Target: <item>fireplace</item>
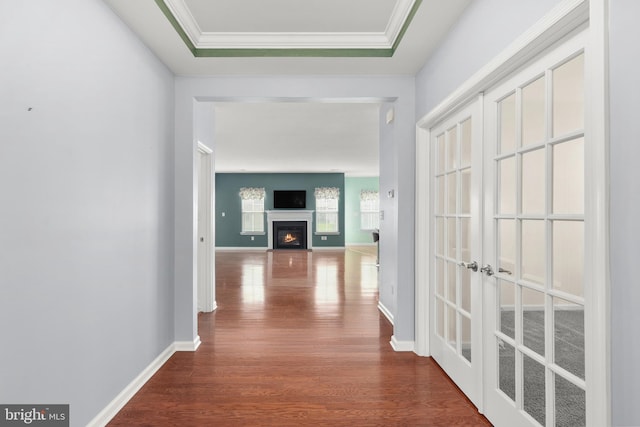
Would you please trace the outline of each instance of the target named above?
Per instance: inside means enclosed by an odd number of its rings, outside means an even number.
[[[307,249],[307,243],[306,239],[307,235],[307,221],[273,221],[273,249]]]
[[[290,223],[303,223],[305,227],[306,232],[304,235],[304,247],[293,246],[289,245],[288,249],[301,249],[312,250],[313,242],[312,238],[313,222],[313,210],[293,209],[281,210],[266,210],[267,222],[268,248],[271,249],[279,249],[277,242],[277,237],[275,224],[279,222]]]

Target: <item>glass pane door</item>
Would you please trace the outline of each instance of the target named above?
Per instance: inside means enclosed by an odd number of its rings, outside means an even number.
[[[431,340],[433,356],[448,374],[469,397],[474,403],[479,402],[481,386],[480,379],[481,370],[480,353],[481,328],[475,318],[481,318],[480,275],[472,273],[479,260],[479,200],[480,182],[477,165],[480,160],[481,149],[475,115],[479,101],[465,110],[451,117],[441,125],[432,130],[432,156],[434,160],[432,170],[432,221],[435,235],[432,253],[432,296],[435,327]]]
[[[488,133],[486,167],[492,170],[486,190],[494,195],[486,211],[486,239],[490,239],[487,260],[492,266],[493,275],[485,276],[485,282],[493,291],[489,294],[495,303],[487,325],[490,331],[485,337],[490,368],[488,406],[499,413],[494,419],[510,420],[512,425],[555,426],[586,426],[585,393],[585,342],[583,277],[584,261],[584,54],[577,51],[559,59],[540,62],[487,95],[486,106],[492,132]]]

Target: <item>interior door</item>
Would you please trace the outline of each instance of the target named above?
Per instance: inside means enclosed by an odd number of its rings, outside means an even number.
[[[584,172],[584,37],[577,35],[485,95],[485,143],[484,240],[485,344],[485,413],[494,424],[500,426],[586,426],[585,336],[584,257],[585,247]]]
[[[482,357],[482,308],[481,275],[477,273],[480,266],[480,219],[482,150],[481,139],[481,101],[477,100],[457,113],[450,116],[442,123],[430,130],[432,159],[431,223],[433,228],[433,246],[431,250],[431,273],[430,287],[434,328],[430,330],[430,345],[432,356],[476,406],[481,409]]]
[[[206,247],[209,243],[206,234],[206,228],[205,224],[207,219],[207,198],[204,174],[206,170],[205,159],[206,153],[199,151],[197,153],[198,158],[196,164],[198,180],[198,202],[197,207],[198,211],[197,220],[197,237],[198,241],[197,246],[197,308],[198,312],[206,311],[206,287],[208,286],[207,269],[207,256],[210,254]]]
[[[213,232],[213,195],[212,150],[199,143],[197,154],[196,170],[198,181],[197,225],[197,312],[210,312],[216,309],[215,294],[214,264],[215,252],[213,248],[214,243]]]

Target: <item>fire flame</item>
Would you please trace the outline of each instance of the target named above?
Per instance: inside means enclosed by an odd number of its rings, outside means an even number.
[[[290,243],[296,241],[297,239],[295,236],[290,233],[287,233],[284,237],[283,239],[284,243]]]

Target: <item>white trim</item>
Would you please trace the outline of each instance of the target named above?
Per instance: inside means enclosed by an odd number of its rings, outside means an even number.
[[[264,252],[269,250],[269,248],[265,247],[215,247],[216,252],[217,251],[249,251]]]
[[[102,427],[107,425],[118,413],[153,376],[173,355],[177,351],[195,351],[200,344],[199,336],[192,342],[175,342],[171,344],[145,368],[110,402],[86,425],[89,427]]]
[[[610,321],[609,222],[609,103],[608,46],[609,0],[590,0],[590,23],[585,58],[585,140],[592,148],[585,151],[585,184],[585,200],[585,218],[590,220],[589,227],[585,226],[585,272],[584,276],[585,302],[585,331],[591,331],[585,334],[585,348],[590,350],[585,353],[585,371],[587,384],[586,403],[586,418],[592,426],[608,426],[612,423],[611,402],[611,379]]]
[[[213,154],[213,150],[208,147],[202,143],[200,142],[198,142],[198,151],[204,154]]]
[[[431,232],[430,197],[424,195],[431,194],[430,177],[430,130],[416,127],[416,173],[415,198],[416,202],[415,213],[415,233],[416,237],[415,242],[415,294],[416,317],[415,322],[415,353],[421,356],[431,356],[430,342],[431,320],[430,301],[430,280],[431,262],[418,262],[418,260],[431,260],[430,252]]]
[[[395,336],[392,336],[391,339],[390,344],[394,350],[394,351],[399,352],[413,352],[415,348],[415,344],[414,341],[401,341],[397,340]]]
[[[378,308],[391,324],[393,327],[394,323],[394,317],[392,313],[383,303],[379,301],[378,304]]]
[[[389,47],[392,47],[407,21],[412,8],[416,0],[398,0],[396,3],[389,20],[385,33],[386,37],[389,41],[390,45]],[[394,111],[392,109],[388,111]]]
[[[197,337],[192,341],[175,341],[173,344],[175,352],[176,351],[184,351],[193,352],[197,350],[201,343],[201,340],[199,336],[195,336]]]
[[[198,38],[202,31],[184,0],[162,0],[192,43],[195,45]]]
[[[264,247],[216,247],[215,249],[216,251],[239,252],[247,251],[260,252],[265,252],[273,249],[272,248]],[[345,250],[349,246],[375,246],[375,244],[349,244],[351,245],[339,246],[317,246],[313,247],[313,251],[320,251],[324,250],[328,251],[333,250]],[[309,247],[307,250],[311,250]]]
[[[355,48],[392,49],[408,18],[416,0],[400,0],[396,1],[385,30],[378,32],[207,32],[202,30],[185,1],[186,0],[164,0],[165,4],[194,46],[198,49],[239,49],[256,48],[260,49],[317,48]]]
[[[313,210],[266,210],[267,223],[268,249],[274,249],[273,234],[273,223],[279,221],[301,221],[306,222],[307,234],[306,239],[307,249],[312,249],[313,245],[312,237],[313,235]]]
[[[327,48],[360,48],[391,49],[393,44],[384,33],[359,33],[337,32],[332,33],[312,32],[250,32],[244,33],[202,32],[194,44],[198,49],[245,49],[249,48],[260,49],[271,49],[275,48],[286,49]]]

